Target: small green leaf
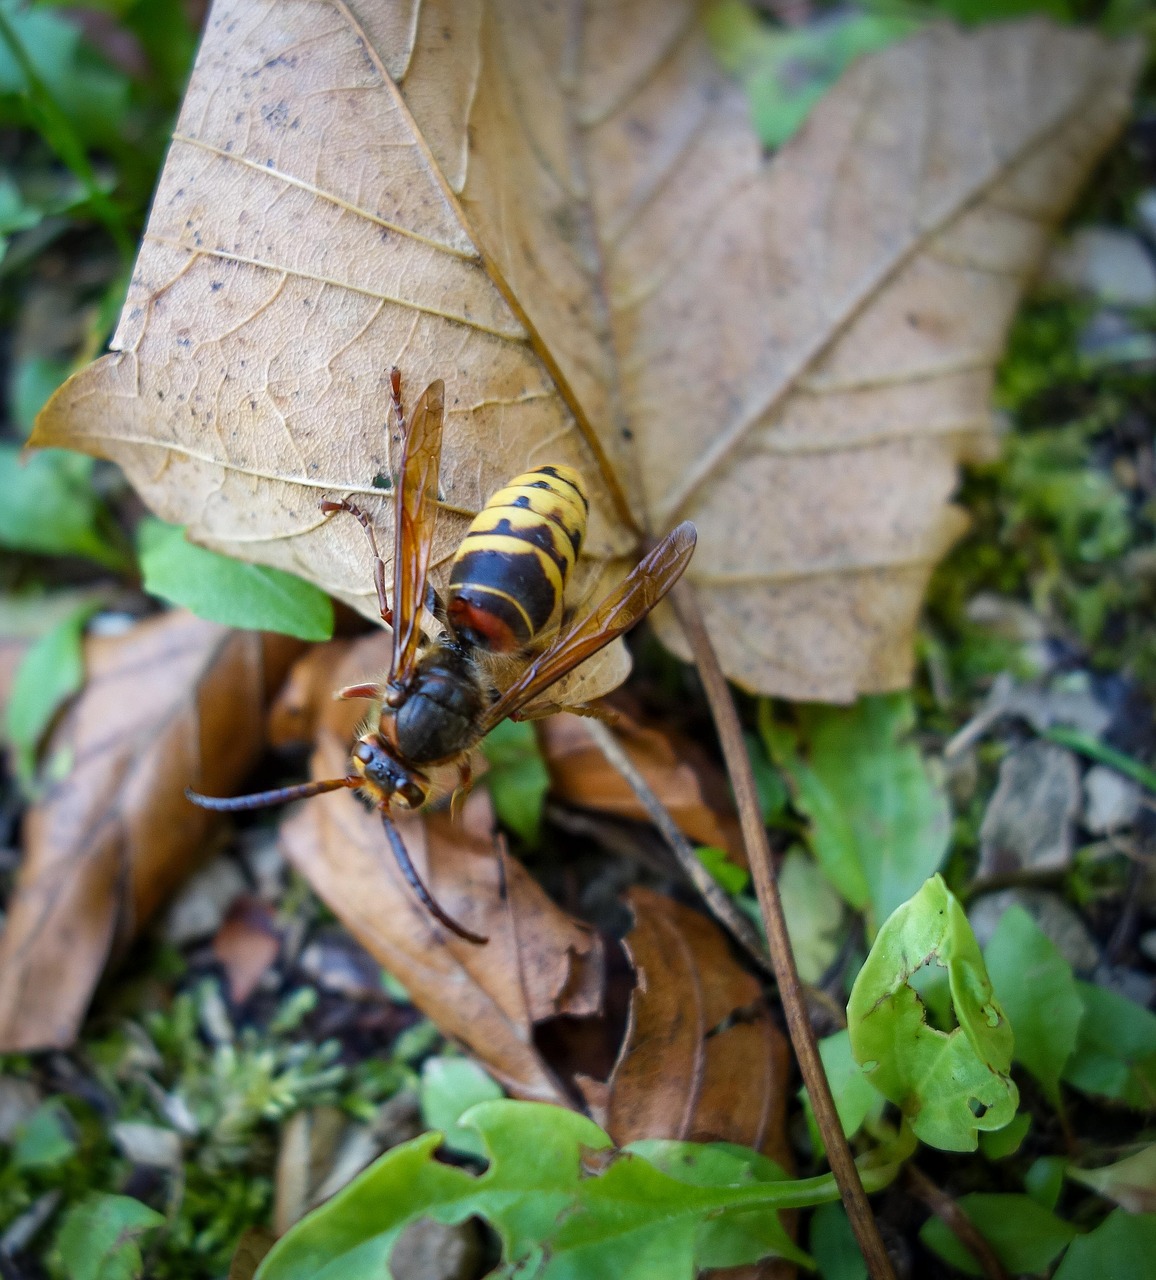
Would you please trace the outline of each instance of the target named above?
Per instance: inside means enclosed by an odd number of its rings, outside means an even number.
[[[64,1265],[68,1280],[137,1280],[143,1273],[143,1261],[137,1240],[142,1234],[163,1224],[164,1216],[130,1196],[99,1194],[86,1199],[67,1212],[56,1239],[56,1248]]]
[[[1031,1198],[1048,1210],[1054,1209],[1059,1199],[1063,1186],[1067,1162],[1064,1158],[1056,1156],[1044,1156],[1035,1160],[1024,1176],[1024,1186]]]
[[[771,702],[760,703],[759,726],[768,751],[789,777],[796,807],[810,819],[810,845],[829,880],[855,910],[869,910],[874,922],[882,920],[912,895],[943,862],[950,835],[950,810],[944,789],[934,781],[916,745],[907,740],[915,722],[913,702],[907,693],[865,697],[849,709],[800,703],[792,708],[792,720],[776,719]]]
[[[482,749],[490,768],[485,776],[499,820],[528,845],[533,846],[538,843],[544,799],[550,784],[549,775],[539,749],[536,735],[532,723],[507,720],[501,723],[483,740]]]
[[[1115,1163],[1095,1169],[1079,1169],[1069,1166],[1066,1171],[1069,1178],[1090,1188],[1106,1198],[1112,1200],[1133,1213],[1156,1213],[1156,1144],[1152,1144]]]
[[[1156,1110],[1156,1016],[1145,1008],[1106,988],[1083,982],[1076,984],[1085,1009],[1075,1048],[1063,1069],[1062,1079],[1082,1091],[1120,1101],[1138,1110]]]
[[[285,1234],[258,1268],[257,1280],[381,1280],[398,1237],[408,1224],[424,1216],[449,1223],[480,1215],[492,1225],[502,1242],[503,1275],[532,1274],[539,1280],[586,1280],[593,1277],[653,1276],[668,1280],[690,1280],[704,1265],[738,1265],[776,1254],[807,1262],[778,1222],[778,1211],[837,1198],[837,1188],[829,1176],[798,1182],[782,1179],[775,1165],[742,1148],[677,1143],[644,1145],[611,1158],[611,1139],[591,1121],[563,1108],[502,1100],[477,1105],[462,1120],[479,1133],[491,1163],[479,1176],[431,1159],[440,1135],[426,1134],[387,1153],[345,1189]]]
[[[845,909],[839,896],[814,860],[800,848],[788,850],[779,873],[779,888],[791,943],[800,976],[804,982],[818,983],[838,954]]]
[[[13,1167],[18,1171],[55,1168],[72,1158],[77,1150],[71,1119],[59,1102],[50,1100],[37,1108],[23,1123],[16,1132],[11,1154]]]
[[[1000,1130],[982,1132],[979,1136],[980,1148],[985,1158],[991,1161],[998,1161],[1009,1157],[1018,1151],[1031,1126],[1032,1120],[1030,1112],[1022,1112]]]
[[[840,1122],[846,1137],[853,1137],[867,1119],[881,1116],[885,1102],[884,1098],[867,1077],[862,1067],[854,1060],[849,1032],[844,1029],[820,1040],[818,1047]],[[813,1114],[806,1089],[801,1089],[800,1094],[808,1109],[809,1118]]]
[[[832,1203],[818,1207],[812,1217],[810,1231],[810,1248],[822,1280],[868,1280],[868,1270],[842,1203]]]
[[[111,538],[112,523],[105,507],[92,488],[93,459],[65,450],[40,450],[23,457],[18,445],[0,445],[0,492],[5,496],[0,506],[0,544],[16,550],[53,555],[78,555],[113,569],[124,569],[128,563],[127,554]]]
[[[181,528],[151,518],[142,522],[138,532],[140,557],[145,590],[172,603],[186,607],[202,618],[229,626],[287,634],[310,642],[329,639],[333,631],[333,604],[327,595],[311,584],[280,570],[236,560],[188,543]]]
[[[1122,1209],[1116,1209],[1094,1231],[1073,1241],[1053,1280],[1138,1280],[1152,1275],[1154,1259],[1156,1255],[1156,1214],[1133,1215]]]
[[[422,1121],[427,1128],[441,1131],[445,1136],[446,1146],[452,1150],[483,1158],[486,1150],[476,1131],[457,1123],[462,1115],[476,1104],[501,1098],[504,1090],[478,1065],[468,1058],[431,1057],[423,1063],[419,1093]]]
[[[1059,1081],[1065,1065],[1075,1046],[1083,1007],[1071,966],[1021,906],[1014,905],[1005,912],[983,955],[996,993],[1015,1031],[1015,1058],[1039,1081],[1052,1106],[1060,1105]]]
[[[975,1151],[978,1131],[1002,1129],[1014,1116],[1019,1094],[1009,1075],[1013,1049],[1012,1030],[991,988],[981,953],[964,912],[937,874],[908,902],[896,910],[884,924],[853,987],[848,1006],[848,1028],[854,1055],[875,1087],[905,1112],[917,1137],[943,1150]],[[957,1026],[948,1033],[928,1025],[923,1003],[909,980],[922,966],[933,963],[946,968]]]
[[[17,776],[27,789],[35,775],[38,748],[45,733],[63,703],[81,689],[84,682],[83,636],[86,623],[100,605],[87,601],[49,630],[27,650],[15,674],[5,714],[5,736],[12,749]]]
[[[1056,1217],[1026,1194],[975,1193],[958,1199],[958,1206],[988,1242],[1009,1273],[1017,1274],[1038,1274],[1044,1272],[1077,1234],[1076,1228]],[[921,1241],[946,1261],[969,1275],[983,1275],[982,1268],[946,1224],[934,1216],[925,1223],[919,1234]],[[1086,1275],[1103,1274],[1089,1271]]]
[[[750,882],[750,876],[747,870],[735,864],[724,849],[714,846],[700,846],[695,849],[696,856],[718,885],[726,892],[734,896],[744,891]]]

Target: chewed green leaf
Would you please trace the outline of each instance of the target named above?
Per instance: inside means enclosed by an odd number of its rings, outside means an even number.
[[[0,444],[0,492],[5,496],[0,506],[0,544],[11,549],[50,555],[78,555],[115,570],[126,567],[128,556],[111,535],[112,524],[105,507],[91,486],[94,459],[65,450],[49,450],[23,456],[20,447]]]
[[[503,1275],[528,1266],[539,1280],[582,1280],[596,1276],[662,1276],[664,1280],[690,1280],[706,1265],[738,1265],[774,1255],[808,1261],[784,1232],[777,1215],[780,1209],[828,1200],[839,1194],[830,1177],[798,1182],[782,1179],[781,1170],[755,1153],[732,1147],[665,1144],[652,1161],[635,1149],[610,1157],[611,1139],[590,1120],[556,1106],[500,1100],[476,1105],[461,1121],[477,1130],[491,1164],[478,1176],[431,1159],[441,1137],[428,1133],[387,1153],[344,1190],[289,1231],[259,1266],[258,1280],[382,1280],[394,1245],[407,1225],[423,1216],[450,1223],[481,1215],[502,1240]]]
[[[56,1246],[70,1280],[135,1280],[143,1274],[143,1261],[138,1242],[140,1235],[163,1224],[164,1216],[130,1196],[99,1194],[91,1197],[69,1210],[58,1234]]]
[[[945,1150],[975,1151],[980,1130],[999,1130],[1014,1117],[1019,1094],[1009,1075],[1013,1049],[1013,1032],[992,988],[979,947],[961,906],[937,874],[909,901],[895,911],[883,925],[853,987],[848,1007],[848,1028],[855,1057],[877,1089],[904,1111],[917,1138]],[[931,962],[946,968],[957,1026],[948,1033],[931,1026],[911,978],[920,969]]]
[[[1015,1030],[1015,1057],[1040,1083],[1054,1106],[1059,1104],[1059,1078],[1076,1043],[1083,1007],[1071,966],[1021,906],[1013,906],[1006,911],[985,951],[985,960],[994,988]]]
[[[933,778],[916,745],[908,739],[914,724],[914,709],[910,694],[867,696],[850,708],[800,704],[792,708],[791,719],[776,718],[770,701],[760,704],[759,727],[770,754],[789,776],[795,805],[810,821],[810,845],[829,880],[854,909],[869,911],[875,923],[885,918],[912,895],[943,862],[950,835],[950,810],[944,789]]]
[[[1058,1218],[1027,1195],[978,1193],[964,1196],[957,1202],[960,1208],[988,1242],[1009,1273],[1037,1275],[1044,1272],[1077,1234],[1076,1228]],[[933,1217],[926,1222],[920,1232],[922,1242],[951,1264],[967,1274],[979,1276],[985,1274],[977,1262],[941,1219]],[[1087,1276],[1107,1274],[1089,1271]]]
[[[439,1130],[445,1135],[447,1148],[466,1154],[484,1156],[484,1148],[475,1130],[457,1123],[463,1114],[477,1104],[503,1097],[502,1088],[473,1059],[432,1056],[423,1063],[419,1095],[422,1120],[427,1128]]]
[[[82,687],[84,680],[83,636],[86,623],[99,606],[96,602],[85,602],[41,637],[26,652],[15,675],[5,714],[5,736],[12,749],[17,775],[25,787],[29,786],[35,774],[37,753],[43,736],[63,703]]]
[[[485,777],[499,820],[529,845],[537,845],[545,796],[550,784],[549,775],[540,751],[533,725],[506,720],[497,726],[482,743],[482,750],[490,767]]]
[[[283,633],[309,641],[327,640],[332,635],[334,621],[332,601],[315,586],[280,570],[238,561],[189,543],[181,528],[152,519],[142,522],[138,534],[144,587],[149,593],[186,608],[205,619],[234,627]]]

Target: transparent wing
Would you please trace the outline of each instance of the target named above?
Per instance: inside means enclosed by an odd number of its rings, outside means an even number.
[[[575,667],[634,626],[657,604],[683,573],[693,553],[697,537],[695,526],[687,520],[673,529],[600,604],[561,634],[550,648],[533,661],[487,713],[484,722],[484,733],[531,701]]]
[[[426,595],[436,513],[444,412],[444,383],[439,378],[426,388],[413,410],[406,437],[396,498],[393,613],[394,647],[389,680],[395,686],[405,686],[413,674],[421,635],[420,618]]]

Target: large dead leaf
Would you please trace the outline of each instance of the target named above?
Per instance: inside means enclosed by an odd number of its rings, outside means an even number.
[[[188,871],[216,817],[189,804],[182,793],[189,784],[216,795],[235,788],[261,754],[266,703],[300,645],[290,639],[228,630],[178,611],[141,623],[121,638],[89,638],[85,647],[87,684],[49,739],[47,756],[68,766],[67,773],[25,816],[25,855],[0,942],[0,1053],[71,1045],[109,954],[126,943]]]
[[[493,843],[488,796],[479,789],[456,824],[444,813],[398,821],[411,857],[434,896],[453,918],[491,939],[484,947],[472,944],[446,931],[417,901],[393,861],[379,818],[350,795],[322,796],[306,802],[281,830],[287,855],[360,942],[405,985],[415,1003],[447,1034],[463,1044],[516,1096],[569,1104],[559,1082],[532,1042],[534,1025],[560,1015],[588,1017],[600,1010],[603,975],[602,947],[595,933],[554,906],[516,859],[500,858]],[[351,726],[349,704],[333,704],[320,718],[313,767],[316,776],[341,776],[347,765]],[[374,636],[351,647],[342,661],[330,666],[330,688],[361,681],[378,669],[382,655],[381,640]]]
[[[390,501],[373,482],[396,468],[397,446],[384,428],[387,368],[396,361],[412,394],[434,377],[446,378],[448,418],[440,558],[456,544],[466,518],[512,473],[549,459],[580,465],[593,489],[592,568],[689,515],[701,531],[692,568],[728,675],[762,691],[835,701],[907,681],[911,631],[929,570],[964,524],[949,502],[959,460],[991,448],[989,385],[1009,319],[1052,225],[1124,117],[1141,49],[1033,20],[964,34],[942,25],[855,64],[791,143],[767,161],[748,126],[746,102],[712,62],[691,0],[608,0],[600,5],[342,0],[216,0],[170,152],[112,354],[69,381],[42,415],[33,442],[71,446],[117,459],[153,508],[213,547],[296,571],[374,616],[366,549],[353,520],[321,520],[319,497],[353,493],[386,528]],[[683,644],[669,618],[659,628],[676,650]]]

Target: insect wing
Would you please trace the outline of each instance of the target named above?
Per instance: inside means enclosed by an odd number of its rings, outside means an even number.
[[[487,713],[484,724],[486,732],[530,702],[574,668],[634,626],[657,604],[683,573],[693,553],[697,537],[695,526],[687,520],[673,529],[599,605],[558,638],[549,649],[533,661]]]
[[[444,412],[444,383],[439,378],[427,387],[413,410],[406,438],[396,499],[393,619],[394,647],[389,680],[396,686],[404,686],[412,676],[422,633],[419,623],[427,589],[436,514]]]

